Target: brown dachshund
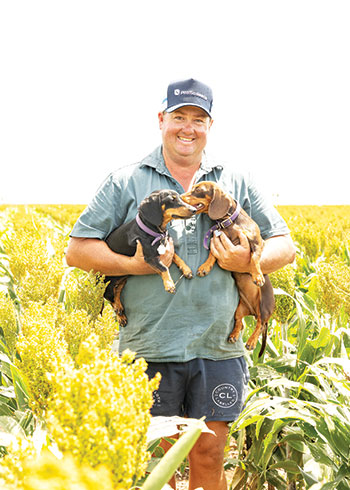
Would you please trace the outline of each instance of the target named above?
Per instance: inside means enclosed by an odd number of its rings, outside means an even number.
[[[172,190],[161,190],[153,192],[141,202],[135,219],[123,224],[112,232],[105,240],[110,249],[117,253],[129,256],[133,256],[139,246],[142,250],[144,259],[162,278],[165,291],[175,293],[176,289],[168,268],[159,258],[164,253],[168,245],[168,234],[165,227],[172,219],[186,219],[197,213],[195,208],[182,201],[179,194]],[[104,295],[111,304],[115,312],[120,326],[126,326],[127,320],[120,297],[128,276],[106,276],[104,281],[108,283]],[[178,255],[174,254],[173,261],[181,271],[186,278],[192,278],[192,271]]]
[[[199,183],[193,186],[190,192],[181,195],[182,200],[197,208],[197,214],[205,213],[217,223],[207,232],[203,243],[208,249],[208,242],[211,234],[217,230],[223,231],[234,244],[239,243],[237,229],[241,230],[246,236],[249,242],[251,251],[250,272],[246,273],[232,272],[239,292],[240,300],[235,313],[235,325],[227,341],[233,343],[238,340],[240,333],[243,329],[243,318],[248,315],[253,315],[257,321],[255,329],[246,344],[247,350],[252,350],[256,347],[259,336],[262,332],[262,344],[259,356],[261,356],[266,346],[266,341],[268,321],[273,312],[275,305],[273,289],[269,277],[263,274],[260,267],[260,260],[264,242],[261,237],[259,227],[230,195],[224,192],[217,183],[208,181]],[[217,260],[210,251],[208,258],[198,269],[197,275],[202,276],[208,275]]]

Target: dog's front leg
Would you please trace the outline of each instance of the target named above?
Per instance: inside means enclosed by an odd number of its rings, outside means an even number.
[[[256,251],[252,254],[250,264],[250,271],[253,281],[257,286],[261,287],[265,284],[265,279],[263,274],[261,270],[260,261],[261,253]]]
[[[160,273],[161,276],[163,281],[164,287],[166,291],[173,294],[176,292],[176,288],[174,283],[170,275],[169,269],[168,269],[165,271]]]
[[[213,267],[216,261],[216,259],[212,253],[210,251],[207,260],[198,268],[197,273],[198,276],[203,277],[209,274]]]
[[[158,258],[154,258],[146,261],[151,265],[151,266],[161,277],[163,281],[164,287],[164,289],[168,292],[173,294],[176,292],[176,288],[173,280],[170,274],[169,268],[164,265]]]
[[[173,261],[184,275],[187,279],[191,279],[193,278],[193,274],[191,269],[189,267],[184,261],[184,260],[175,253],[173,257]]]

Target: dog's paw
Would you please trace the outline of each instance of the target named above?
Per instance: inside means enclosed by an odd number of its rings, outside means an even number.
[[[167,285],[165,289],[168,293],[175,294],[176,292],[176,288],[174,284],[172,285]]]
[[[197,272],[197,276],[201,277],[205,277],[206,276],[209,274],[210,270],[206,269],[206,268],[201,266],[201,267],[198,268]]]
[[[227,342],[233,344],[237,342],[238,338],[238,337],[232,335],[232,334],[227,338]]]
[[[116,314],[118,325],[119,323],[119,327],[125,327],[127,324],[127,318],[125,314],[121,313],[122,314]]]
[[[184,268],[182,271],[184,275],[184,277],[188,279],[192,279],[193,278],[193,274],[191,269],[189,268]]]
[[[258,287],[262,287],[263,286],[265,282],[265,278],[264,278],[263,274],[257,274],[252,276],[253,281]]]
[[[255,341],[251,341],[251,339],[249,339],[246,344],[245,346],[247,350],[252,351],[255,349],[256,345],[257,342]]]

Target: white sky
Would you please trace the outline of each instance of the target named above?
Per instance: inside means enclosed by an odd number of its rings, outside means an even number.
[[[276,204],[350,204],[349,182],[350,144],[350,0],[216,0],[131,0],[122,2],[115,0],[0,0],[0,203],[87,203],[109,172],[123,165],[137,161],[152,151],[160,142],[157,113],[169,82],[175,79],[189,77],[197,78],[213,87],[215,112],[208,151],[232,165],[254,171],[266,192],[272,195]]]

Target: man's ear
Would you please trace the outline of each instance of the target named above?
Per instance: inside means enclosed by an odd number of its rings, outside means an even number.
[[[162,129],[164,120],[164,114],[163,112],[159,112],[158,114],[159,128]]]
[[[231,202],[227,194],[223,192],[219,187],[214,189],[213,197],[210,204],[208,209],[208,213],[209,217],[213,220],[217,220],[225,216],[228,212],[230,208]]]

